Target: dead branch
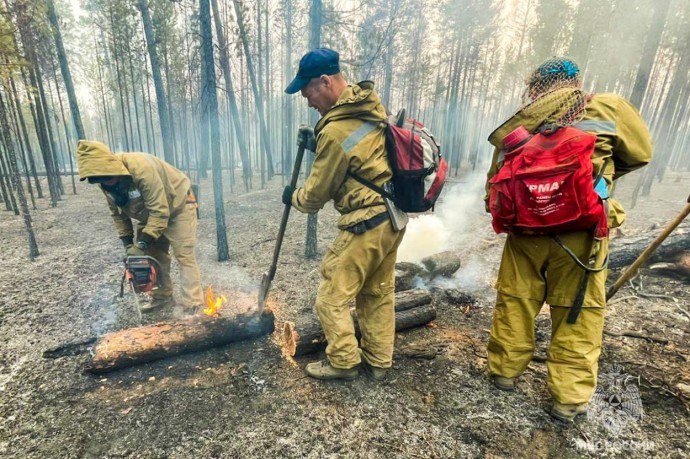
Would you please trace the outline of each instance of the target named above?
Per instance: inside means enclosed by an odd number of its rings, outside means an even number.
[[[665,345],[669,343],[669,340],[665,338],[650,336],[642,334],[638,332],[630,331],[615,332],[608,330],[604,330],[604,335],[615,337],[626,337],[642,339],[653,342]]]

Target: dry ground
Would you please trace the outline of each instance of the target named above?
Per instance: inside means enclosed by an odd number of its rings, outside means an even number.
[[[570,428],[556,423],[549,418],[545,363],[532,362],[514,394],[499,393],[487,381],[484,356],[494,294],[490,286],[498,265],[503,240],[490,232],[488,217],[475,208],[465,217],[471,238],[455,249],[464,256],[483,260],[473,285],[478,307],[461,308],[438,296],[438,319],[429,326],[397,335],[397,347],[416,344],[438,348],[438,356],[431,360],[397,358],[389,381],[380,384],[362,377],[352,382],[318,382],[305,377],[301,368],[317,356],[291,360],[282,355],[278,333],[259,340],[165,360],[98,377],[82,373],[87,356],[44,359],[40,354],[50,346],[135,324],[131,299],[118,300],[122,250],[115,234],[103,199],[95,189],[80,183],[77,196],[69,194],[53,209],[43,199],[33,217],[42,256],[30,263],[21,219],[3,211],[0,219],[0,458],[177,458],[326,457],[367,458],[666,457],[690,457],[690,419],[673,386],[680,382],[690,385],[690,324],[688,284],[668,278],[643,277],[644,292],[677,298],[629,298],[608,307],[607,328],[665,336],[671,343],[663,345],[630,338],[605,337],[600,371],[607,373],[617,364],[638,380],[645,416],[616,435],[586,418]],[[199,250],[204,284],[213,284],[217,292],[255,292],[262,273],[268,268],[280,216],[280,177],[275,177],[266,190],[225,194],[231,262],[215,262],[215,230],[209,197],[210,180],[202,181],[204,207],[199,230]],[[310,314],[318,276],[318,260],[303,260],[305,217],[293,212],[271,296],[278,327],[301,314]],[[689,175],[671,175],[632,211],[625,232],[632,237],[667,221],[683,206]],[[329,204],[319,216],[319,247],[322,252],[334,234],[335,213]],[[548,315],[539,316],[539,354],[543,353],[549,335]],[[635,179],[616,192],[626,205]],[[146,319],[159,320],[170,316],[165,312]]]

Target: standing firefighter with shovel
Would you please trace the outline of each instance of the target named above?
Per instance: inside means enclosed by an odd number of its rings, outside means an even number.
[[[319,379],[352,379],[358,376],[360,363],[376,379],[383,379],[392,362],[395,326],[394,299],[394,272],[397,250],[405,230],[394,231],[382,196],[351,177],[348,172],[355,173],[382,188],[393,176],[387,159],[384,134],[385,110],[371,82],[367,81],[354,85],[348,84],[340,72],[338,52],[321,47],[302,56],[297,75],[285,90],[289,95],[301,91],[311,107],[319,111],[322,117],[315,127],[316,139],[307,140],[306,145],[316,153],[312,170],[302,187],[295,189],[289,186],[283,192],[283,203],[305,213],[317,213],[331,198],[341,216],[338,221],[339,233],[321,262],[321,279],[315,306],[328,342],[325,361],[308,364],[304,370],[309,376]],[[361,344],[357,342],[348,304],[354,299],[362,334]]]
[[[568,422],[585,412],[596,386],[604,320],[606,268],[608,256],[608,229],[620,226],[625,218],[622,206],[608,196],[614,180],[647,164],[653,155],[649,132],[638,111],[626,100],[614,94],[589,94],[583,91],[579,68],[571,59],[553,58],[541,64],[527,79],[523,107],[490,135],[489,140],[495,149],[487,184],[487,210],[491,212],[495,232],[508,232],[497,280],[497,298],[488,347],[488,367],[495,385],[501,390],[514,390],[515,381],[526,368],[534,353],[535,319],[545,301],[551,306],[552,334],[547,356],[548,387],[554,401],[550,414],[555,418]]]

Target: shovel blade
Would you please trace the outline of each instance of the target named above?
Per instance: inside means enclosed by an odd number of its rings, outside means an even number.
[[[270,291],[272,281],[267,271],[263,274],[260,288],[258,296],[258,301],[259,311],[263,311],[269,291]]]

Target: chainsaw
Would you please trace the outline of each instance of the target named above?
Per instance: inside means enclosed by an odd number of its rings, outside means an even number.
[[[161,268],[157,260],[150,256],[128,256],[124,258],[125,270],[121,281],[120,290],[120,298],[124,297],[124,286],[126,282],[134,294],[137,311],[141,322],[141,311],[137,294],[150,292],[154,289],[160,287],[161,283],[159,275]]]

